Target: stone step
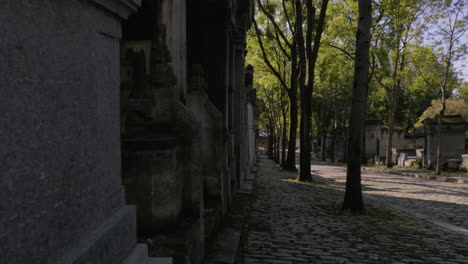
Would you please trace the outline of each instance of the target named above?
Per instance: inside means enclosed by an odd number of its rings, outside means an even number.
[[[147,245],[143,244],[137,244],[130,254],[126,257],[122,264],[173,264],[173,261],[171,257],[164,258],[160,257],[149,257],[148,254],[148,250]]]

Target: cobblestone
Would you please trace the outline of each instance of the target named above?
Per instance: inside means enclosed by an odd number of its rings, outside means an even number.
[[[368,214],[363,216],[338,214],[343,197],[339,176],[345,169],[332,165],[330,168],[313,166],[317,173],[328,173],[328,169],[335,170],[336,175],[327,178],[334,180],[336,184],[330,185],[319,183],[301,183],[294,181],[295,173],[280,172],[277,166],[266,160],[262,160],[251,201],[251,210],[244,231],[239,263],[396,263],[468,263],[468,238],[442,229],[420,220],[397,214],[372,202],[367,203]],[[367,191],[374,191],[384,193],[384,188],[377,190],[367,189]]]
[[[468,229],[468,185],[446,182],[440,182],[389,174],[385,174],[377,172],[363,171],[362,181],[364,193],[368,194],[380,200],[386,204],[396,206],[411,213],[418,213],[430,219],[447,223],[463,228]],[[336,184],[334,185],[343,187],[345,183],[345,167],[330,163],[314,162],[312,167],[314,173],[332,181]]]

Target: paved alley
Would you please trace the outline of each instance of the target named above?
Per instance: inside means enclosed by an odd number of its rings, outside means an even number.
[[[252,198],[250,214],[244,229],[242,248],[240,254],[240,263],[381,263],[468,263],[468,237],[445,230],[421,220],[394,213],[390,210],[366,199],[368,214],[364,216],[340,215],[339,210],[344,194],[341,189],[340,178],[345,169],[337,166],[313,166],[317,174],[330,174],[329,180],[333,180],[338,184],[310,183],[301,183],[294,181],[295,173],[280,172],[279,167],[268,160],[262,159]],[[385,195],[383,190],[375,190],[377,195]],[[375,191],[369,185],[366,192]]]
[[[468,229],[468,184],[462,184],[432,181],[428,180],[397,175],[363,171],[362,181],[364,193],[383,202],[384,204],[389,205],[401,211],[416,215],[430,221],[441,223],[445,223],[466,229]],[[335,163],[328,163],[315,161],[312,166],[312,170],[315,175],[328,179],[335,185],[344,187],[346,179],[346,167]]]

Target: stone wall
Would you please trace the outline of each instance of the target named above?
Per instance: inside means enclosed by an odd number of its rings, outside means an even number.
[[[132,264],[131,259],[146,252],[141,246],[136,249],[137,226],[140,238],[155,243],[149,243],[151,253],[157,252],[155,244],[171,247],[178,263],[202,263],[204,254],[206,231],[206,214],[213,210],[221,213],[209,215],[218,218],[227,212],[233,195],[249,171],[254,157],[252,135],[255,124],[253,102],[248,100],[251,87],[245,88],[245,38],[253,13],[253,0],[225,0],[216,2],[205,0],[149,1],[129,0],[45,1],[5,0],[0,9],[0,29],[3,36],[0,40],[0,86],[5,93],[0,99],[1,120],[0,137],[0,170],[0,263],[75,263],[119,264],[129,255],[125,263]],[[201,70],[190,76],[205,81],[201,87],[187,77],[188,68],[197,64]],[[121,29],[121,23],[132,13],[131,17]]]
[[[386,156],[386,151],[389,137],[387,129],[379,126],[371,125],[366,126],[365,147],[366,151],[365,152],[367,160],[380,158],[380,161],[384,161]],[[393,135],[393,148],[400,149],[415,149],[424,147],[424,137],[411,138],[407,138],[403,129],[397,128]],[[335,133],[335,139],[334,150],[335,158],[340,161],[344,160],[347,141],[346,139],[347,135],[344,129],[338,129]],[[327,151],[329,155],[332,151],[333,141],[333,136],[328,136],[326,141]]]
[[[462,161],[462,155],[465,154],[465,132],[467,129],[467,125],[463,123],[464,124],[443,124],[441,135],[441,142],[442,162],[447,163],[448,159],[456,159]],[[430,167],[434,167],[436,163],[437,159],[437,149],[439,140],[436,126],[435,122],[431,125],[429,120],[426,124],[427,134],[427,144],[425,153],[426,155],[426,166]]]
[[[174,249],[177,263],[200,263],[204,254],[205,238],[211,236],[215,224],[220,222],[219,217],[227,212],[233,195],[249,171],[247,91],[244,80],[245,39],[250,17],[253,11],[252,1],[219,1],[215,3],[207,1],[150,1],[144,0],[142,9],[124,24],[124,38],[122,46],[122,103],[123,177],[127,192],[127,201],[137,207],[139,234],[143,239],[154,241],[154,245],[150,245],[150,251],[158,252],[158,245]],[[236,2],[249,2],[248,9]]]
[[[381,161],[385,160],[386,157],[388,140],[389,138],[387,129],[377,126],[367,126],[366,129],[366,157],[370,159],[377,156],[377,149],[379,149],[379,156]],[[394,131],[393,138],[393,148],[400,149],[415,149],[424,147],[424,137],[412,138],[405,137],[405,131],[401,128],[399,128]],[[379,144],[379,146],[376,145]]]
[[[0,10],[0,32],[0,84],[3,94],[0,98],[1,123],[0,132],[0,171],[0,263],[119,263],[135,245],[136,239],[135,216],[134,208],[124,206],[124,190],[121,184],[120,165],[119,58],[120,20],[138,8],[138,1],[129,0],[59,1],[46,0],[42,1],[7,0],[2,2]]]

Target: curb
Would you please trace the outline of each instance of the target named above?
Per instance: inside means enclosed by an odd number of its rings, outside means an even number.
[[[396,171],[390,171],[375,169],[363,167],[362,171],[368,172],[372,172],[388,174],[403,176],[411,177],[416,178],[428,180],[442,182],[446,182],[462,184],[468,184],[468,177],[462,176],[454,176],[456,177],[449,176],[429,175],[425,174],[411,173],[404,173]]]

